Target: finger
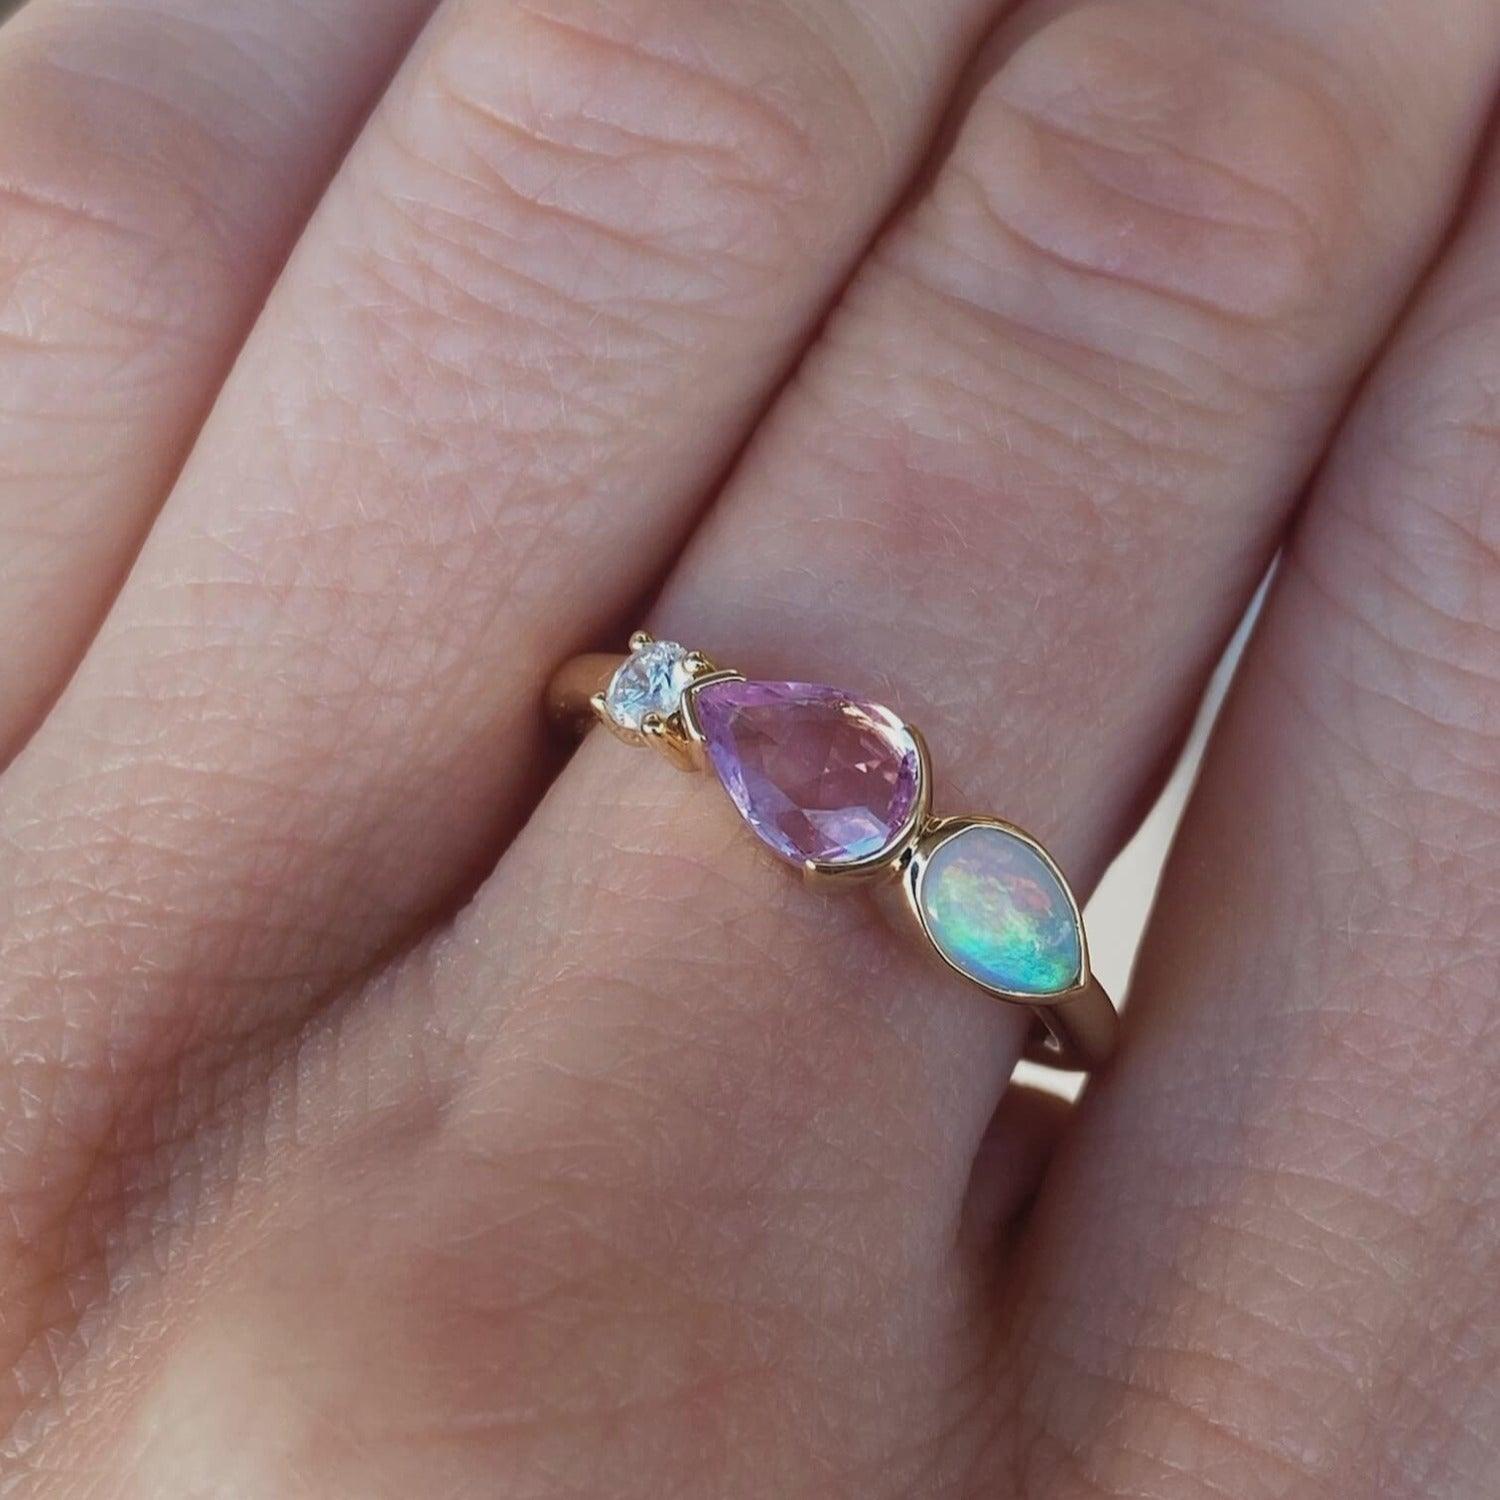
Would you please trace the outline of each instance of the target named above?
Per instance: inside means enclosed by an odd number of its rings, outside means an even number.
[[[269,1068],[271,1039],[357,972],[411,937],[482,868],[535,789],[541,683],[559,655],[621,609],[657,575],[699,502],[917,157],[954,73],[992,12],[990,0],[944,0],[915,16],[905,0],[790,0],[724,7],[687,0],[570,0],[541,5],[456,0],[441,11],[359,142],[272,297],[116,610],[65,698],[0,788],[0,901],[8,932],[1,1013],[25,1072],[57,1103],[5,1143],[42,1204],[72,1201],[89,1181],[113,1205],[121,1136],[149,1154],[160,1122],[134,1082],[147,1067],[194,1118],[217,1107],[215,1078],[246,1052]],[[11,1286],[52,1285],[62,1230],[24,1244]],[[39,1332],[21,1317],[11,1345]]]
[[[77,663],[162,498],[296,230],[431,0],[285,0],[205,6],[192,0],[34,0],[0,35],[0,539],[0,765],[8,762]]]
[[[1214,1474],[1260,1475],[1248,1494],[1376,1494],[1395,1500],[1470,1500],[1500,1483],[1496,1183],[1500,1154],[1492,1124],[1500,1104],[1500,773],[1500,583],[1493,490],[1500,339],[1500,196],[1493,162],[1478,208],[1363,400],[1295,541],[1214,745],[1170,870],[1133,997],[1131,1052],[1092,1103],[1036,1230],[1034,1275],[1023,1285],[1018,1446],[1038,1457],[1026,1484],[1044,1494],[1064,1452],[1085,1454],[1075,1478],[1103,1492],[1165,1494],[1169,1464],[1184,1496],[1218,1494]]]

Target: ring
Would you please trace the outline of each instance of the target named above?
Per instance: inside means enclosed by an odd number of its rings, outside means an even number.
[[[680,770],[711,770],[760,842],[812,881],[839,886],[882,880],[898,881],[921,935],[947,966],[993,997],[1030,1008],[1040,1024],[1025,1054],[1033,1061],[1072,1071],[1097,1070],[1114,1051],[1119,1023],[1114,1005],[1091,971],[1083,917],[1068,883],[1044,847],[1030,834],[996,817],[933,815],[929,752],[920,732],[886,707],[835,688],[807,683],[750,680],[696,652],[638,631],[630,640],[630,655],[580,655],[560,669],[547,693],[553,721],[580,733],[600,721],[627,745],[654,747]]]

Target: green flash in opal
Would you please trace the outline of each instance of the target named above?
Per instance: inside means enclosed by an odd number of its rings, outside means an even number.
[[[922,872],[918,896],[924,923],[935,945],[956,968],[983,985],[1013,994],[1042,997],[1073,989],[1083,979],[1081,938],[1073,904],[1050,865],[1029,843],[998,827],[976,823],[953,834],[932,851]]]

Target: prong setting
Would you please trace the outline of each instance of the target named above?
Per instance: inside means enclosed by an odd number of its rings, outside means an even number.
[[[650,714],[643,720],[641,732],[644,742],[662,753],[676,769],[687,772],[695,772],[704,769],[704,751],[701,741],[695,739],[685,731],[682,714],[678,712],[668,716]]]

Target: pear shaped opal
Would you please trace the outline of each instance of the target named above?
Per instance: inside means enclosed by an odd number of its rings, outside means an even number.
[[[830,687],[812,684],[723,680],[698,688],[693,705],[713,769],[750,827],[775,853],[795,864],[852,865],[896,850],[917,808],[921,787],[921,760],[911,731],[889,710]]]
[[[1054,870],[1032,845],[999,826],[975,822],[942,839],[926,858],[916,888],[922,922],[935,945],[954,967],[983,986],[1013,995],[1044,996],[1070,990],[1082,980],[1082,943],[1075,907]]]

